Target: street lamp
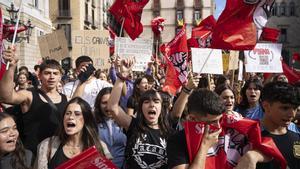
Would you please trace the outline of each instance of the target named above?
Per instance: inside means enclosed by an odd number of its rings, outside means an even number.
[[[25,36],[18,36],[18,34],[16,36],[16,42],[21,42],[26,39],[28,44],[29,42],[29,38],[32,34],[32,29],[35,27],[31,24],[31,20],[29,18],[26,24],[24,24],[20,19],[19,24],[19,26],[17,31],[18,33],[24,31],[25,29]],[[10,17],[10,20],[5,23],[4,26],[10,33],[14,32],[14,28],[16,23],[17,17],[19,10],[20,9],[15,9],[14,5],[12,2],[10,8],[6,8],[6,9],[9,13]],[[9,37],[8,35],[6,39],[10,42],[12,42],[13,38],[13,37],[11,34]]]

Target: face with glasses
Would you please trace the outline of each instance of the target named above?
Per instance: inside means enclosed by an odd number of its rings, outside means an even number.
[[[82,112],[82,110],[79,104],[75,103],[70,103],[72,104],[69,104],[64,115],[64,128],[67,135],[80,135],[82,131],[84,124],[84,118]]]
[[[6,117],[0,121],[0,155],[11,152],[15,150],[17,141],[19,134],[15,121],[10,117]]]

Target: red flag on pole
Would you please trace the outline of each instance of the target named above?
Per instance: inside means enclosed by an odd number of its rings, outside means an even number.
[[[188,41],[188,46],[190,47],[203,48],[210,47],[211,35],[214,28],[216,24],[216,20],[214,19],[213,15],[211,15],[209,16],[203,20],[202,20],[198,26],[193,28],[192,31],[191,37]]]
[[[136,2],[133,0],[116,0],[110,8],[109,11],[116,19],[120,24],[122,24],[125,30],[129,36],[132,40],[136,39],[143,31],[143,26],[140,21],[141,21],[142,12],[144,7],[148,2],[150,0],[142,0],[138,2]],[[125,22],[124,23],[124,24],[121,23]]]
[[[185,25],[184,25],[177,35],[176,34],[175,38],[168,43],[167,44],[163,44],[160,48],[161,52],[165,55],[166,61],[172,63],[167,66],[174,67],[176,75],[175,81],[172,88],[176,88],[177,89],[183,84],[187,82],[188,70],[188,63],[187,58],[188,60],[188,48],[187,43],[186,30]],[[167,76],[166,81],[168,81],[168,78],[175,78],[173,77],[168,77]],[[172,67],[168,69],[172,70]]]
[[[250,50],[254,48],[256,44],[257,40],[257,36],[256,27],[253,21],[253,15],[255,10],[259,3],[259,1],[253,3],[253,0],[227,0],[225,8],[221,14],[217,22],[212,35],[212,41],[211,48],[223,49],[232,50]]]

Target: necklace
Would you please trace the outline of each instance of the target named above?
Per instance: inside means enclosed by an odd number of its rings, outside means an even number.
[[[68,154],[72,157],[77,154],[81,152],[82,146],[83,145],[79,145],[73,146],[65,144],[65,149]]]

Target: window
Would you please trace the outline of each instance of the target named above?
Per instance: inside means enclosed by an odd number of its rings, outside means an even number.
[[[282,28],[281,30],[281,34],[280,37],[279,42],[283,43],[287,42],[287,29],[286,28]]]
[[[176,17],[177,21],[176,21],[178,26],[183,26],[184,22],[183,17],[183,11],[181,10],[177,10],[176,13]]]
[[[195,25],[198,25],[200,23],[201,19],[201,14],[199,10],[195,10],[194,13],[194,17]]]
[[[93,9],[92,12],[92,25],[95,26],[95,13]]]
[[[85,20],[88,21],[88,5],[89,4],[85,3]]]
[[[59,0],[59,15],[62,16],[71,16],[70,11],[70,0]]]
[[[295,8],[295,2],[290,2],[289,6],[290,10],[290,16],[296,16],[295,11],[296,11]]]
[[[32,5],[36,8],[40,7],[39,6],[39,4],[38,0],[33,0],[32,3],[33,1]]]
[[[286,3],[285,2],[281,2],[280,7],[280,15],[282,16],[286,16]]]
[[[272,11],[272,16],[277,16],[277,10],[278,6],[277,3],[275,3],[273,8]]]
[[[72,47],[71,38],[71,24],[58,24],[58,29],[63,29],[65,32],[65,34],[68,44],[69,47]]]

